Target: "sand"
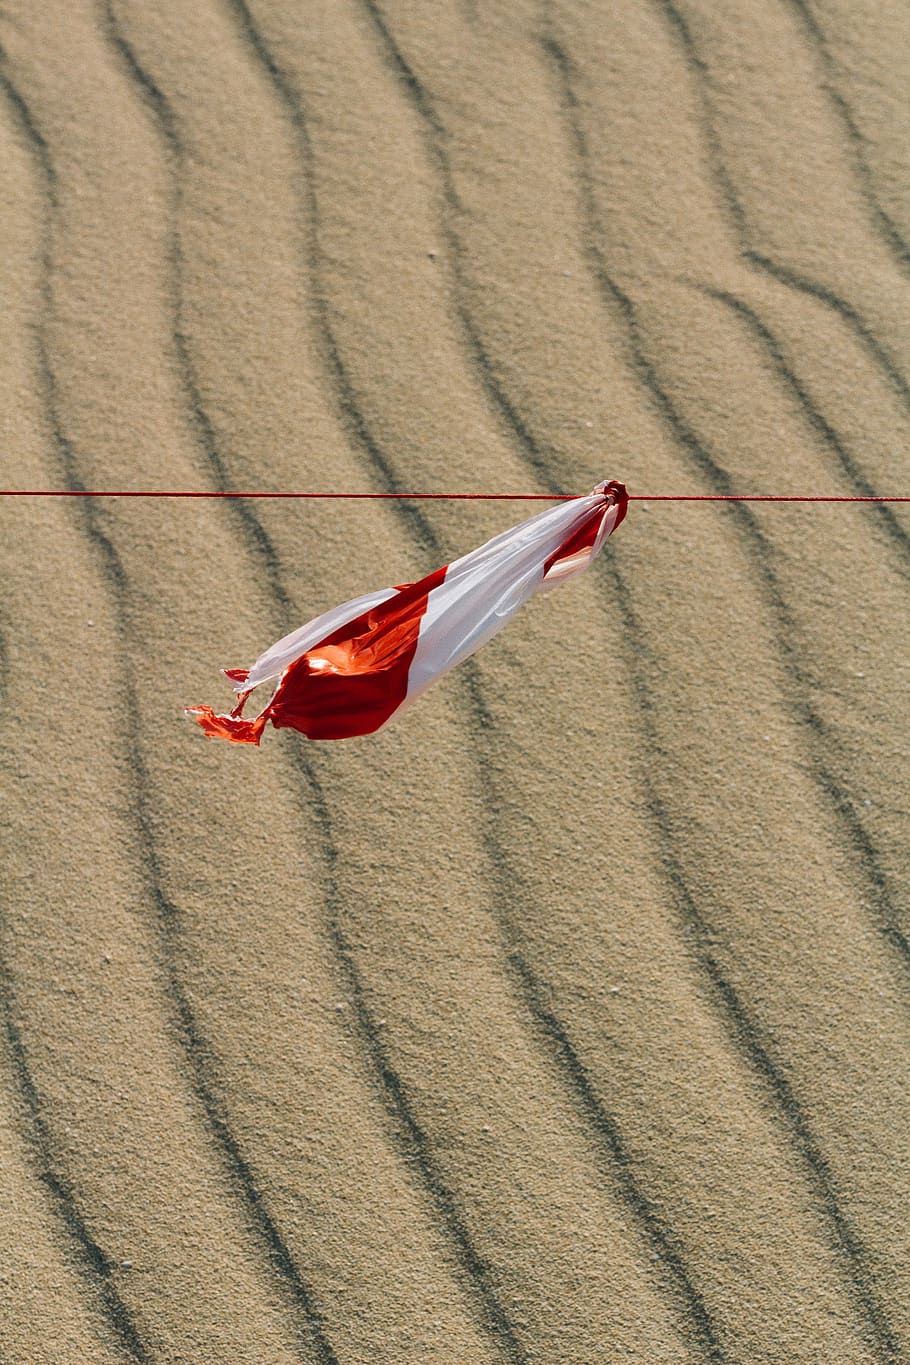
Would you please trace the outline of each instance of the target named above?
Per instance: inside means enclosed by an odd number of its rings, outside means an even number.
[[[332,745],[272,731],[259,751],[205,741],[180,708],[229,701],[218,667],[245,665],[280,633],[353,594],[422,575],[528,513],[521,503],[166,502],[0,500],[3,786],[0,1055],[0,1359],[6,1365],[465,1365],[707,1362],[873,1365],[910,1359],[910,889],[908,759],[910,513],[898,507],[636,504],[590,576],[528,607],[503,635],[379,736]],[[634,492],[907,493],[910,440],[910,16],[899,0],[638,0],[638,4],[279,0],[17,0],[0,14],[0,384],[4,486],[584,492],[602,478],[623,478]]]

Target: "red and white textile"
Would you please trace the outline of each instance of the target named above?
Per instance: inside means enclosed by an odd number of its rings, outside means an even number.
[[[627,511],[628,496],[623,484],[613,481],[599,485],[590,495],[564,502],[505,532],[451,564],[414,583],[372,592],[328,611],[270,646],[249,669],[224,670],[240,699],[230,715],[217,715],[206,705],[186,709],[209,736],[258,745],[267,720],[277,728],[292,727],[314,740],[349,738],[377,731],[440,677],[498,633],[534,593],[560,583],[588,568]],[[277,687],[264,709],[252,721],[241,716],[246,699],[256,687],[277,680]]]

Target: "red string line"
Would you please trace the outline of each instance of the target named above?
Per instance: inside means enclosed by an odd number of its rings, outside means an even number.
[[[83,498],[94,497],[192,499],[288,499],[357,500],[429,500],[448,501],[471,500],[524,500],[561,501],[576,498],[580,494],[433,493],[351,492],[290,492],[183,490],[36,490],[0,489],[0,497],[62,497]],[[910,496],[828,495],[648,494],[629,494],[629,501],[824,503],[910,503]]]

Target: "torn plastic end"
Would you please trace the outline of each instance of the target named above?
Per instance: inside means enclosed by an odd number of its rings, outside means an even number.
[[[268,716],[264,713],[252,720],[246,720],[239,716],[217,714],[209,707],[204,705],[185,709],[185,713],[195,719],[208,738],[221,738],[236,743],[250,743],[258,746]]]
[[[231,717],[238,717],[242,714],[245,704],[253,689],[240,692],[237,699],[237,703],[230,713]]]
[[[222,674],[234,683],[245,683],[249,676],[249,670],[240,668],[234,669],[221,669]]]

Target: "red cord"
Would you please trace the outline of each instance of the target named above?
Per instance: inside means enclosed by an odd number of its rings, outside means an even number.
[[[424,500],[454,501],[459,500],[537,500],[552,501],[571,500],[579,494],[557,494],[417,493],[295,492],[271,492],[128,490],[28,490],[0,489],[0,497],[111,497],[235,499]],[[629,501],[681,501],[831,503],[910,503],[910,496],[824,495],[663,494],[655,495],[630,495]]]

